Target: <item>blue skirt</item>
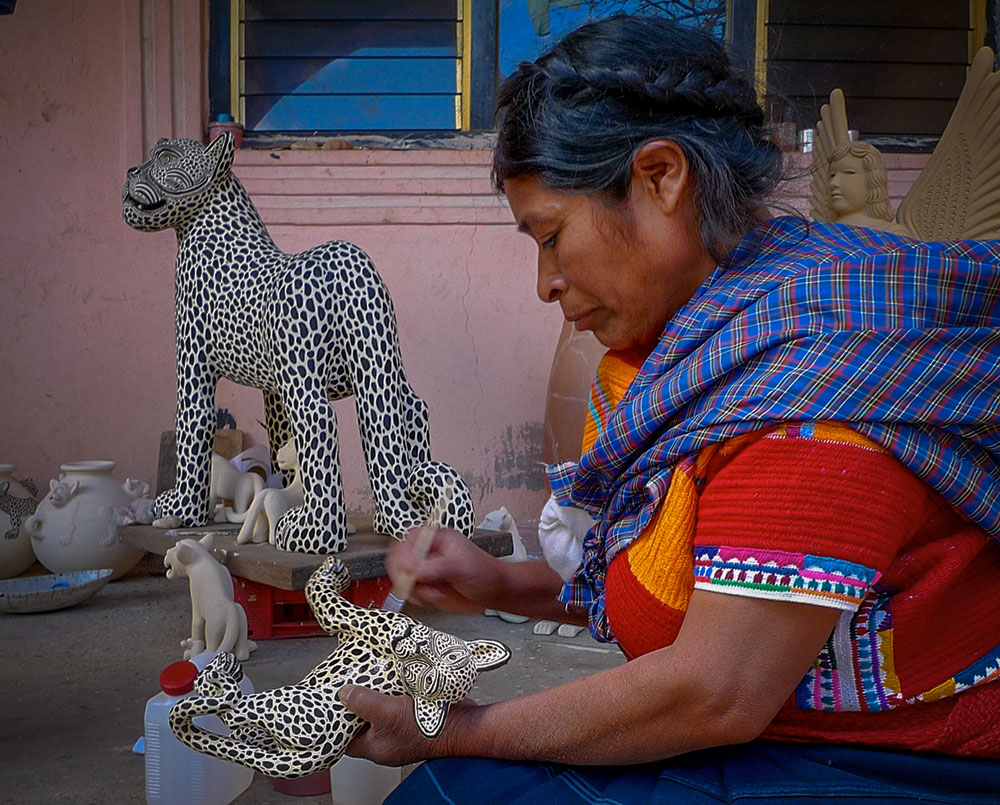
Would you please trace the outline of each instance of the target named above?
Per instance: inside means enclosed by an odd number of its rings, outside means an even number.
[[[790,805],[833,802],[845,805],[918,801],[970,805],[997,805],[1000,801],[1000,761],[841,746],[758,741],[743,745],[703,750],[666,761],[635,766],[585,767],[461,758],[435,760],[419,766],[385,801],[387,805],[421,805],[426,802],[453,805],[574,805],[597,803],[604,805],[742,803],[753,805],[772,802]]]

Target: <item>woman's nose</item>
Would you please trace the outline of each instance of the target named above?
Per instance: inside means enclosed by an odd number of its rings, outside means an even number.
[[[556,302],[567,289],[567,284],[564,277],[551,262],[540,257],[538,262],[537,275],[537,294],[542,301],[547,303]]]

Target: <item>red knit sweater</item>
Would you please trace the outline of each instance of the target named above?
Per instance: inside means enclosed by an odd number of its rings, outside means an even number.
[[[612,631],[627,656],[634,657],[674,642],[692,591],[696,588],[837,607],[844,613],[822,654],[763,736],[777,739],[836,742],[1000,758],[1000,636],[1000,546],[961,516],[890,454],[843,425],[806,423],[775,427],[702,451],[690,480],[677,479],[694,503],[686,509],[669,499],[645,532],[612,560],[606,582],[606,604]],[[603,388],[623,391],[637,368],[636,359],[616,360],[602,361]],[[589,426],[586,440],[591,440],[602,423]],[[607,411],[617,402],[605,399]]]

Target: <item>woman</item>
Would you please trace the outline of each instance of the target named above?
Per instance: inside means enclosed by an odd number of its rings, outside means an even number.
[[[494,175],[522,230],[538,243],[538,295],[609,348],[594,385],[593,416],[580,464],[555,467],[549,476],[559,503],[583,508],[598,519],[584,542],[582,564],[567,585],[546,563],[503,564],[451,532],[439,532],[428,558],[419,561],[405,541],[389,556],[389,574],[416,573],[414,601],[452,611],[496,609],[588,625],[597,638],[619,643],[629,663],[546,691],[487,706],[455,707],[440,738],[421,741],[405,702],[351,686],[340,693],[348,707],[372,723],[348,749],[385,765],[449,757],[421,766],[390,799],[394,802],[715,802],[743,796],[793,802],[833,796],[860,802],[927,797],[950,802],[990,802],[1000,790],[1000,684],[996,683],[1000,637],[1000,506],[997,352],[1000,348],[999,247],[994,244],[921,244],[866,230],[766,217],[765,200],[779,176],[780,155],[767,136],[752,88],[735,76],[722,50],[708,38],[660,20],[616,18],[583,27],[503,85]]]

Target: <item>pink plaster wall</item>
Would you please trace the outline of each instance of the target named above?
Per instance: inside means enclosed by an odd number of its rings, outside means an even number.
[[[202,137],[204,4],[182,0],[24,0],[10,16],[0,17],[0,269],[3,277],[0,370],[0,462],[11,462],[45,487],[64,461],[106,457],[118,462],[117,475],[154,479],[160,431],[173,427],[174,397],[172,294],[174,234],[133,232],[121,220],[120,195],[125,168],[140,161],[146,146],[160,136]],[[235,168],[260,203],[278,246],[293,252],[330,239],[352,240],[372,255],[394,297],[408,378],[430,405],[433,453],[461,470],[474,490],[479,515],[504,504],[523,520],[535,520],[545,495],[540,465],[545,391],[551,355],[560,331],[560,315],[534,298],[534,248],[511,225],[509,212],[488,188],[488,154],[480,152],[280,152],[277,156],[243,151]],[[363,512],[370,499],[352,402],[338,403],[348,508]],[[231,410],[252,441],[262,441],[260,393],[222,382],[216,403]]]
[[[59,463],[82,458],[111,458],[119,462],[120,473],[150,478],[155,467],[156,435],[172,392],[169,374],[171,280],[163,262],[169,259],[170,244],[166,237],[142,242],[133,238],[119,215],[122,175],[142,151],[143,104],[140,98],[140,3],[43,0],[18,4],[14,14],[0,18],[0,187],[4,208],[0,221],[0,264],[3,274],[3,352],[0,358],[0,455],[43,485],[58,472]]]
[[[159,136],[202,137],[204,113],[205,6],[197,0],[23,0],[13,15],[0,17],[0,313],[0,461],[18,465],[17,477],[32,476],[44,488],[65,461],[104,457],[118,461],[118,475],[154,480],[160,431],[173,427],[174,397],[172,295],[173,233],[135,233],[121,221],[120,194],[124,173]],[[506,205],[489,190],[487,153],[462,151],[242,152],[234,169],[252,193],[280,248],[297,251],[330,239],[352,240],[374,257],[395,301],[404,360],[411,383],[430,405],[434,456],[455,465],[471,484],[479,515],[505,504],[520,523],[535,520],[546,495],[541,468],[546,382],[561,323],[558,309],[543,305],[534,297],[534,250],[530,241],[514,231]],[[338,403],[348,508],[364,512],[370,498],[352,404]],[[216,403],[231,410],[251,441],[262,441],[260,393],[222,382]],[[897,201],[917,171],[906,158],[892,189]],[[802,186],[792,188],[792,203],[805,210]]]

